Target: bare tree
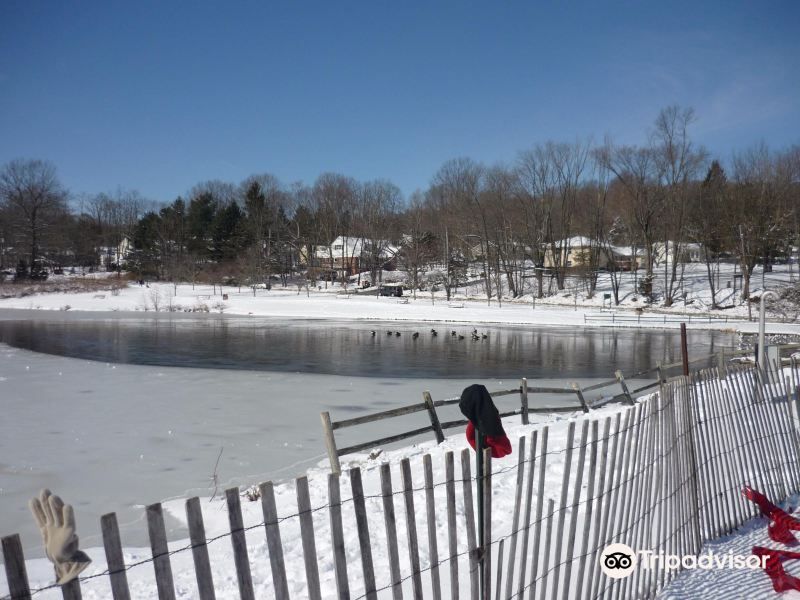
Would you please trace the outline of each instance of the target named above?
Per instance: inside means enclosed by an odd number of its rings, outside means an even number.
[[[383,265],[387,262],[392,240],[396,237],[396,231],[401,193],[398,187],[386,180],[375,180],[359,185],[357,213],[355,227],[360,232],[361,244],[361,262],[365,262],[370,274],[370,283],[375,285],[382,280]],[[365,269],[361,266],[359,273]]]
[[[656,120],[655,129],[651,137],[655,160],[660,177],[659,184],[664,203],[664,219],[662,220],[664,233],[665,273],[664,306],[671,306],[676,289],[678,266],[681,262],[682,250],[685,239],[691,189],[693,180],[706,161],[707,154],[704,149],[695,147],[688,134],[688,128],[696,119],[692,108],[683,108],[673,105],[661,110]]]
[[[706,267],[707,278],[711,295],[712,308],[717,308],[717,278],[719,271],[719,259],[724,243],[725,215],[729,198],[728,182],[724,171],[719,162],[715,160],[710,166],[705,179],[698,188],[690,212],[690,223],[687,229],[689,238],[699,244]]]
[[[30,261],[31,275],[36,270],[41,268],[41,252],[57,232],[60,221],[67,215],[66,192],[58,180],[55,167],[50,163],[38,160],[27,160],[17,159],[6,164],[0,171],[0,199],[6,215],[16,234],[18,243],[27,247]]]
[[[729,239],[738,241],[736,249],[743,275],[742,300],[749,300],[752,272],[760,260],[766,269],[771,253],[786,243],[789,236],[786,225],[791,223],[791,181],[788,176],[789,172],[781,168],[781,157],[772,153],[765,144],[760,144],[734,156],[734,183],[728,208]]]
[[[625,217],[632,218],[632,224],[643,245],[645,254],[645,274],[644,293],[652,294],[653,264],[653,246],[660,218],[663,212],[663,198],[657,193],[656,184],[659,178],[658,165],[652,149],[632,146],[615,147],[608,141],[598,152],[599,161],[615,175],[625,191]]]

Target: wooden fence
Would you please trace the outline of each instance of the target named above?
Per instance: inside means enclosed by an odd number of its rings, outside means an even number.
[[[638,324],[643,323],[665,324],[670,323],[707,323],[722,322],[727,323],[729,320],[729,316],[693,315],[678,315],[650,313],[646,314],[622,312],[601,312],[597,313],[588,313],[584,314],[584,324],[601,323],[617,323],[621,324],[632,323]],[[745,321],[747,318],[734,318],[730,320],[734,322]]]
[[[418,436],[432,433],[437,443],[444,441],[444,431],[452,428],[465,426],[467,421],[463,419],[441,422],[436,409],[458,404],[458,397],[434,401],[426,390],[423,394],[423,402],[338,421],[333,421],[328,411],[320,413],[326,448],[332,472],[342,473],[339,457]],[[659,363],[655,367],[634,374],[628,379],[637,379],[651,376],[655,380],[630,390],[622,371],[616,371],[614,379],[602,381],[583,388],[578,382],[571,382],[564,387],[531,386],[526,378],[521,379],[519,387],[489,392],[493,399],[518,395],[519,408],[499,411],[502,418],[520,415],[522,424],[529,424],[529,414],[571,413],[580,410],[587,412],[613,402],[626,402],[632,405],[637,396],[655,388],[660,380],[666,377],[670,370],[682,366],[680,361],[663,365]],[[374,422],[408,415],[427,410],[430,425],[341,448],[337,446],[335,431]],[[562,395],[573,399],[574,403],[555,407],[531,406],[530,400],[533,394]],[[605,396],[593,401],[587,401],[586,394],[616,386],[620,388],[620,392]],[[717,359],[717,353],[693,359],[690,364]],[[501,408],[506,403],[507,397],[501,401]]]
[[[638,551],[676,555],[696,555],[706,541],[725,535],[759,512],[741,496],[742,487],[751,486],[777,502],[800,490],[800,370],[794,358],[788,371],[729,364],[724,372],[714,368],[656,383],[659,391],[599,421],[588,416],[568,422],[564,444],[551,442],[552,427],[545,426],[516,441],[516,464],[495,470],[487,450],[483,458],[484,523],[476,522],[472,450],[461,451],[459,478],[453,451],[442,454],[444,481],[434,482],[433,458],[426,454],[420,462],[403,459],[399,466],[400,485],[395,488],[389,463],[379,467],[380,494],[366,494],[361,468],[328,475],[326,505],[312,508],[307,477],[295,479],[297,513],[279,516],[272,482],[259,485],[263,522],[245,527],[238,487],[225,491],[230,533],[207,540],[199,499],[191,498],[185,504],[190,543],[178,549],[168,549],[162,506],[156,503],[145,508],[152,558],[126,565],[115,514],[107,514],[101,520],[107,570],[75,581],[59,590],[65,600],[81,599],[81,588],[104,582],[114,600],[130,600],[127,572],[151,564],[159,600],[172,600],[177,596],[170,557],[191,552],[198,599],[216,599],[208,543],[229,537],[240,598],[254,598],[256,589],[251,572],[253,549],[248,550],[244,532],[260,529],[264,532],[271,576],[270,596],[282,600],[292,597],[324,598],[478,598],[517,599],[547,597],[556,599],[654,597],[678,572],[640,567],[627,579],[610,579],[601,573],[600,559],[607,544],[619,541]],[[20,538],[16,535],[1,538],[8,591],[1,599],[25,600],[42,590],[30,590]],[[292,581],[283,556],[289,520],[299,523],[304,581]],[[509,490],[514,489],[513,510],[493,515],[492,504]],[[332,555],[332,585],[323,587],[320,566]],[[325,512],[329,535],[322,537],[312,515]],[[385,557],[389,569],[376,568],[374,557]],[[479,527],[487,547],[478,549]],[[343,483],[349,482],[349,498],[342,495]]]
[[[321,419],[324,438],[332,472],[341,474],[340,457],[422,435],[433,435],[437,443],[444,441],[444,431],[457,427],[462,427],[467,423],[464,419],[442,422],[436,409],[458,404],[459,398],[433,400],[429,391],[424,391],[422,402],[348,419],[333,421],[329,411],[321,412]],[[681,361],[663,364],[659,362],[650,369],[632,374],[627,380],[646,378],[654,379],[637,388],[629,389],[625,377],[621,371],[616,371],[614,379],[602,381],[584,388],[575,381],[563,387],[531,386],[526,378],[521,379],[519,387],[489,392],[494,399],[511,396],[518,396],[519,409],[501,410],[501,418],[519,415],[523,424],[529,424],[528,415],[534,413],[569,413],[581,410],[587,412],[613,402],[626,402],[632,405],[634,398],[653,389],[670,376],[675,369],[683,366]],[[426,410],[430,424],[414,429],[344,447],[338,447],[335,431],[408,415]],[[690,359],[688,367],[699,364],[714,364],[724,372],[728,361],[753,354],[751,350],[724,350]],[[574,399],[575,403],[556,407],[541,407],[531,406],[530,398],[534,394],[563,395]],[[586,394],[616,386],[621,387],[619,392],[590,401],[586,399]],[[800,349],[800,344],[783,344],[775,347],[780,358],[788,352]],[[784,357],[781,364],[787,365],[790,358]],[[506,404],[507,397],[500,404]]]

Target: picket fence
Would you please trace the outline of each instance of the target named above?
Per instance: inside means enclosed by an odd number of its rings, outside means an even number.
[[[768,370],[732,365],[658,382],[656,391],[611,416],[594,420],[591,414],[568,422],[565,446],[548,447],[550,426],[538,428],[516,442],[517,463],[494,471],[488,452],[483,456],[483,523],[476,522],[472,450],[460,452],[460,477],[457,473],[454,452],[443,454],[445,481],[434,482],[433,458],[426,454],[420,463],[422,473],[414,473],[408,457],[400,463],[400,487],[395,487],[388,462],[380,467],[380,495],[365,496],[360,468],[348,469],[344,482],[336,472],[329,475],[327,505],[311,508],[307,478],[296,479],[297,514],[278,516],[272,482],[260,484],[261,504],[272,582],[271,598],[286,600],[299,583],[287,580],[282,531],[288,519],[299,521],[305,579],[297,598],[389,598],[516,599],[651,598],[673,578],[677,571],[638,569],[626,579],[610,579],[601,573],[599,556],[610,542],[622,542],[635,549],[675,555],[697,554],[705,542],[731,531],[758,513],[741,495],[744,485],[761,491],[777,502],[800,489],[800,436],[798,432],[798,365],[793,361],[790,370]],[[195,497],[185,501],[191,544],[169,551],[161,504],[147,506],[146,515],[153,558],[125,565],[115,514],[101,518],[108,571],[78,579],[60,589],[64,599],[81,599],[81,587],[106,577],[114,600],[130,600],[127,572],[152,564],[159,600],[173,600],[176,596],[170,559],[176,552],[192,552],[199,599],[214,600],[216,593],[199,500]],[[242,599],[256,598],[245,534],[238,488],[226,492],[236,582]],[[9,591],[3,599],[27,599],[42,590],[30,590],[19,535],[1,539]],[[319,539],[311,514],[327,512],[336,586],[321,586]],[[514,511],[509,515],[492,515],[492,499],[507,491],[508,478],[514,482]],[[348,551],[343,523],[354,519],[359,552]],[[562,467],[560,486],[545,485],[549,468],[556,460]],[[375,514],[381,513],[385,537],[375,535]],[[376,569],[374,557],[386,557],[389,569]],[[342,483],[349,481],[350,497],[342,498]],[[499,531],[492,531],[498,520],[505,526]],[[480,530],[487,543],[479,549]]]

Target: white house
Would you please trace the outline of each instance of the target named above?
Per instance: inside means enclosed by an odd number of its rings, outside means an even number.
[[[389,266],[394,267],[393,262],[397,254],[398,249],[385,240],[380,240],[374,243],[377,247],[373,253],[373,242],[356,237],[338,236],[329,246],[317,246],[315,253],[316,263],[320,268],[336,272],[337,276],[348,276],[356,274],[367,268],[371,259],[376,257],[383,262],[382,268]]]

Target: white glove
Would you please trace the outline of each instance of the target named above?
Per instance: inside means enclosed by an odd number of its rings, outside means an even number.
[[[39,497],[31,500],[29,506],[42,534],[46,554],[55,567],[59,585],[63,585],[75,579],[89,564],[91,560],[85,553],[78,549],[79,539],[75,532],[75,518],[73,509],[71,505],[64,504],[60,497],[51,494],[50,490],[42,489]]]

